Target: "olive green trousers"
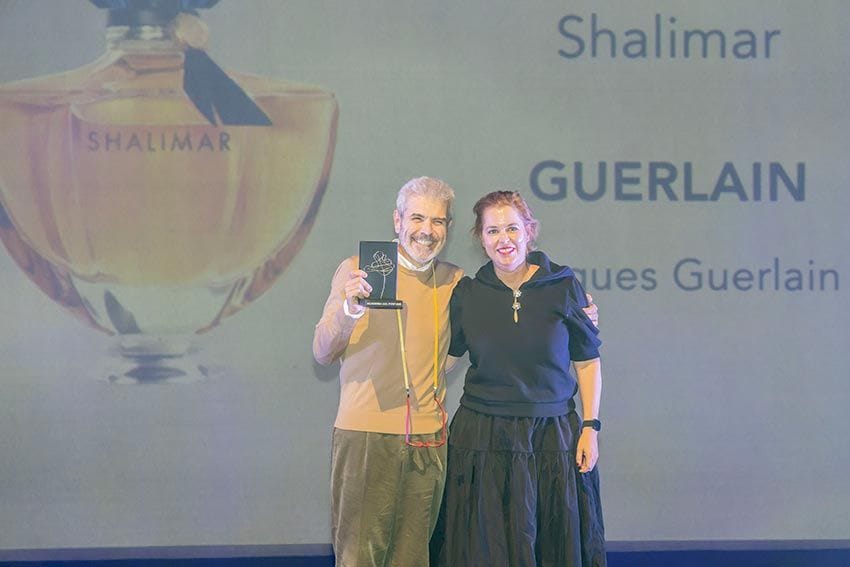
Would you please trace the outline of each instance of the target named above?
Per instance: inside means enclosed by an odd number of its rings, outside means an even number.
[[[447,446],[419,448],[407,446],[403,435],[388,434],[334,429],[333,436],[331,491],[332,535],[337,567],[427,567],[429,563],[429,541],[437,520],[445,482]],[[411,436],[412,441],[434,441],[439,438],[439,433]]]

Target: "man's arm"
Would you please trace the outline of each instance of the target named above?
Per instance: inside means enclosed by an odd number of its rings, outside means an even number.
[[[341,356],[347,345],[359,317],[363,315],[365,308],[356,304],[354,297],[367,297],[372,289],[365,280],[365,274],[357,269],[355,259],[349,258],[342,262],[333,276],[330,293],[324,307],[322,316],[315,328],[313,340],[313,354],[316,361],[323,365],[329,365]]]
[[[593,298],[589,293],[585,293],[588,306],[582,309],[593,324],[598,328],[598,306],[593,302]]]

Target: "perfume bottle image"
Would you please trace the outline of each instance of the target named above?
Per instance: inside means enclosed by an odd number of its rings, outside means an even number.
[[[196,360],[194,338],[248,305],[272,286],[298,252],[311,227],[327,184],[335,145],[338,108],[334,95],[319,87],[222,70],[205,52],[208,32],[197,11],[212,7],[219,0],[90,0],[108,12],[107,51],[93,63],[67,72],[0,85],[0,237],[15,262],[43,292],[83,322],[117,338],[105,378],[118,382],[182,381],[201,378],[209,369]]]

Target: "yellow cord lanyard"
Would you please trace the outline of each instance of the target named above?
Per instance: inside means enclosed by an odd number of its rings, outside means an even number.
[[[411,388],[405,345],[404,334],[401,316],[401,310],[396,310],[405,392],[406,413],[405,418],[405,444],[414,447],[439,447],[445,444],[447,439],[447,414],[443,405],[439,399],[439,311],[436,275],[434,264],[437,260],[433,260],[431,267],[432,276],[434,325],[433,393],[435,402],[441,414],[441,436],[439,440],[433,441],[411,441],[412,417],[410,404]]]

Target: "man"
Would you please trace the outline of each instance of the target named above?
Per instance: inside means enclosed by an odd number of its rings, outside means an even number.
[[[340,358],[340,402],[333,435],[331,496],[333,543],[338,567],[385,565],[405,567],[428,566],[428,543],[437,518],[445,477],[444,415],[441,408],[445,393],[444,367],[449,341],[448,305],[452,290],[463,272],[454,265],[436,260],[446,241],[454,192],[448,185],[437,179],[423,177],[410,180],[400,189],[392,221],[399,240],[398,297],[405,303],[400,315],[405,352],[403,357],[396,310],[367,310],[355,300],[369,295],[372,291],[354,256],[343,261],[334,275],[330,293],[314,335],[313,350],[317,362],[327,365]],[[405,384],[404,359],[410,388],[409,407]],[[438,367],[436,391],[434,385],[435,361]]]
[[[345,259],[337,268],[321,318],[316,326],[313,343],[314,358],[323,365],[340,360],[340,400],[333,433],[331,495],[333,544],[338,567],[390,566],[409,567],[428,566],[428,544],[436,522],[445,482],[445,367],[449,338],[449,301],[453,289],[464,273],[457,266],[435,259],[446,243],[454,192],[444,181],[422,176],[409,181],[399,190],[393,219],[399,245],[398,298],[404,302],[404,310],[367,310],[356,301],[372,292],[356,256]]]

